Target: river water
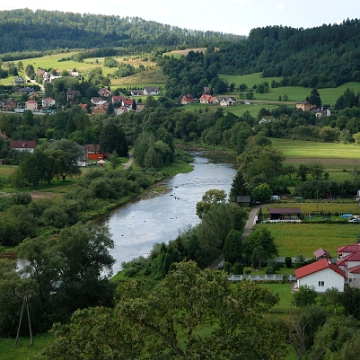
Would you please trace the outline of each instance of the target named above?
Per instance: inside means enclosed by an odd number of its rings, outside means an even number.
[[[194,159],[192,164],[194,168],[190,173],[180,174],[164,181],[163,184],[168,188],[168,192],[152,197],[139,199],[128,204],[112,213],[105,219],[104,224],[108,226],[116,247],[110,252],[116,261],[113,267],[114,274],[121,269],[121,263],[140,256],[147,256],[155,243],[168,242],[176,238],[179,234],[190,226],[197,225],[200,221],[196,214],[196,203],[200,201],[205,192],[211,189],[224,190],[228,195],[236,173],[235,158],[211,152],[191,152]]]

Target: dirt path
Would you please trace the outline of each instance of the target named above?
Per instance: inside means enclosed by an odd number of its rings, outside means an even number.
[[[133,160],[133,156],[130,152],[129,154],[129,158],[128,162],[124,164],[124,170],[128,170],[132,164],[134,159]]]
[[[246,222],[244,230],[242,237],[242,240],[246,239],[246,238],[250,233],[255,223],[255,218],[260,208],[260,205],[256,207],[252,208],[249,214],[249,216]],[[223,260],[224,262],[224,257],[222,253],[210,266],[211,271],[212,270],[217,270],[219,265]]]

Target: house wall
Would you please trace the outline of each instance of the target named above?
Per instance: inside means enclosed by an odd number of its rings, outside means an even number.
[[[337,288],[340,292],[344,292],[344,277],[329,268],[325,269],[317,272],[304,277],[298,280],[298,286],[306,285],[315,287],[316,292],[321,293],[325,292],[328,289],[333,288],[331,287]],[[319,281],[324,281],[324,286],[319,286]]]

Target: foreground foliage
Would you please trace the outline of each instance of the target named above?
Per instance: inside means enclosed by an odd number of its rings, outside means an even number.
[[[242,282],[233,287],[223,272],[204,270],[200,270],[194,262],[183,262],[176,265],[176,270],[170,273],[148,294],[135,282],[124,284],[118,290],[119,297],[117,305],[114,310],[99,308],[75,311],[70,324],[64,325],[56,324],[53,328],[56,340],[46,351],[47,359],[131,359],[236,359],[240,358],[261,359],[283,359],[285,355],[284,334],[279,326],[271,321],[267,313],[278,300],[269,290],[260,288],[249,282]]]

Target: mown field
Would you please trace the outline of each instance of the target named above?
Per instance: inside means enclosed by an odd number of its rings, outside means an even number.
[[[300,253],[305,257],[314,257],[314,251],[320,248],[323,248],[330,252],[333,257],[337,257],[337,248],[348,244],[352,244],[357,241],[357,237],[360,233],[360,227],[358,224],[346,223],[341,224],[325,223],[278,223],[270,224],[266,223],[256,225],[256,228],[260,228],[265,227],[269,229],[274,237],[276,246],[277,245],[280,257],[288,257],[286,256],[297,257]]]
[[[279,101],[279,96],[283,97],[286,93],[289,102],[297,102],[304,101],[306,97],[310,95],[311,89],[298,86],[289,86],[285,87],[271,88],[269,93],[262,94],[254,93],[254,100],[271,101]],[[260,73],[254,73],[256,74],[242,75],[228,75],[220,74],[220,79],[226,80],[230,83],[235,83],[237,87],[241,84],[246,84],[250,88],[267,80],[270,86],[273,79],[278,82],[283,78],[279,77],[262,78]],[[353,89],[355,93],[360,91],[360,82],[348,82],[336,88],[318,89],[323,103],[331,106],[335,105],[336,101],[344,92],[348,88]]]

